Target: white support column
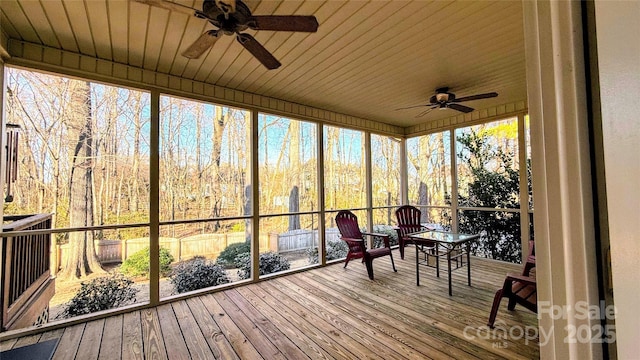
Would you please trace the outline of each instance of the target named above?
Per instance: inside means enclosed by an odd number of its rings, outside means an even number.
[[[401,205],[405,205],[409,204],[408,195],[408,168],[407,153],[406,138],[400,138],[400,181],[401,201]]]
[[[251,200],[252,218],[251,225],[252,229],[251,256],[252,261],[251,274],[252,281],[257,281],[259,278],[259,256],[260,252],[259,248],[260,244],[259,217],[259,177],[258,170],[259,166],[258,161],[258,126],[259,112],[255,110],[251,110],[251,137],[250,146],[251,152],[250,156],[251,170]]]
[[[320,123],[317,126],[317,192],[318,196],[317,201],[318,201],[319,217],[318,222],[319,250],[318,248],[319,261],[322,266],[326,265],[326,239],[325,232],[326,228],[325,219],[325,208],[324,175],[324,125]]]
[[[373,202],[372,197],[372,165],[371,142],[371,132],[364,132],[364,143],[365,141],[364,148],[365,150],[363,155],[365,158],[365,178],[366,187],[365,192],[366,196],[367,220],[367,227],[368,231],[373,232],[373,211],[372,206]],[[368,236],[368,248],[371,249],[373,245],[372,239]]]
[[[614,302],[617,313],[615,319],[616,351],[619,359],[631,359],[640,357],[640,311],[638,311],[640,274],[638,263],[640,252],[640,244],[637,225],[640,218],[640,193],[638,185],[640,176],[640,153],[638,149],[640,142],[640,103],[637,98],[640,91],[640,42],[637,37],[640,32],[640,1],[620,1],[616,2],[596,1],[594,5],[597,43],[598,77],[600,88],[603,145],[607,206],[606,218],[609,232],[611,261],[610,268],[612,278]]]
[[[159,141],[160,117],[159,113],[160,105],[160,93],[157,91],[152,91],[150,95],[150,108],[151,112],[150,123],[150,211],[150,269],[149,267],[150,279],[149,285],[150,293],[150,304],[155,305],[159,303],[159,273],[160,269],[159,260],[159,215],[160,211],[159,206]]]
[[[527,162],[525,124],[525,114],[518,114],[518,143],[519,165],[520,211],[521,242],[522,256],[522,261],[524,262],[529,250],[528,247],[528,242],[530,239],[529,216],[528,207],[529,197],[528,190],[527,167],[526,160]]]
[[[580,339],[597,336],[591,329],[599,324],[599,320],[582,319],[576,311],[575,305],[597,305],[598,301],[589,146],[582,30],[581,3],[568,1],[523,1],[528,95],[532,145],[533,185],[535,201],[535,223],[538,301],[541,359],[592,359],[602,357],[601,344]],[[550,306],[556,307],[554,313],[550,313]]]
[[[456,142],[455,133],[455,128],[450,130],[450,149],[449,149],[451,156],[451,180],[452,184],[451,193],[451,231],[457,234],[458,230],[458,190],[457,167]]]

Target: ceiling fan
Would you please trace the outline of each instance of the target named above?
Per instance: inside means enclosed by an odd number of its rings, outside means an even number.
[[[206,20],[217,28],[205,32],[181,54],[186,57],[192,59],[198,58],[215,43],[218,38],[223,35],[236,35],[236,40],[268,69],[277,69],[282,64],[252,36],[241,32],[248,29],[260,30],[300,32],[317,32],[318,22],[314,16],[289,15],[252,15],[250,9],[241,0],[203,0],[202,11],[167,0],[134,0],[146,4],[189,14]]]
[[[454,93],[450,93],[448,87],[437,88],[435,94],[429,99],[429,103],[427,104],[412,106],[396,109],[397,110],[401,110],[422,107],[429,107],[424,111],[420,113],[415,117],[421,117],[425,115],[436,108],[441,109],[453,109],[464,113],[468,113],[474,110],[473,108],[459,104],[461,102],[497,97],[499,95],[495,92],[493,92],[457,98]]]

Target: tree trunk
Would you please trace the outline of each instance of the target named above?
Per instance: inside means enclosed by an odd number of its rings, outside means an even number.
[[[93,168],[92,157],[92,135],[91,98],[90,83],[70,79],[71,103],[71,109],[68,127],[70,139],[74,139],[76,143],[73,153],[71,168],[69,217],[70,227],[85,227],[93,225],[92,182],[92,172]],[[59,276],[63,278],[80,278],[94,272],[103,272],[95,253],[93,232],[89,231],[85,232],[70,232],[69,237],[71,253],[64,268]]]
[[[220,215],[222,204],[222,190],[221,186],[222,176],[220,172],[222,142],[224,130],[231,110],[227,109],[224,113],[220,107],[216,107],[213,120],[212,148],[211,153],[211,159],[212,163],[211,170],[211,188],[212,188],[210,200],[210,217],[219,217]],[[216,222],[213,230],[218,230],[220,225]]]
[[[446,180],[448,171],[449,173],[451,168],[447,168],[446,163],[445,156],[444,137],[444,133],[440,132],[437,136],[438,146],[438,152],[437,163],[438,161],[440,171],[437,177],[438,181],[437,188],[439,192],[437,196],[442,196],[445,201],[449,191]],[[444,194],[441,193],[444,188]]]
[[[300,212],[300,198],[299,189],[301,181],[300,170],[301,172],[300,159],[301,148],[300,145],[300,123],[294,120],[290,122],[290,131],[291,141],[289,153],[290,155],[290,169],[292,170],[291,179],[293,184],[289,198],[289,212]],[[296,230],[301,228],[300,219],[300,215],[297,214],[289,216],[289,231]]]
[[[421,181],[419,185],[419,189],[418,194],[419,198],[418,203],[422,205],[427,205],[429,204],[428,200],[427,185],[423,182]],[[421,216],[421,222],[425,224],[428,220],[428,216],[427,211],[429,209],[425,209],[425,211],[422,211]]]
[[[201,136],[202,130],[202,105],[197,105],[196,110],[195,118],[196,124],[196,157],[195,161],[196,165],[196,173],[197,181],[195,199],[196,203],[198,204],[197,209],[197,213],[196,217],[199,218],[203,217],[204,201],[203,176],[202,166],[201,162],[202,144]]]
[[[329,181],[324,180],[329,184],[330,188],[327,188],[330,201],[326,201],[325,208],[337,209],[336,193],[336,189],[337,185],[336,182],[337,180],[335,172],[335,163],[336,159],[334,155],[334,145],[337,141],[337,131],[335,127],[331,127],[327,129],[327,149],[325,155],[325,168],[328,167],[328,179],[332,179]],[[335,227],[335,217],[331,215],[330,220],[330,226],[331,228]]]
[[[122,212],[122,196],[118,196],[117,200],[116,217],[116,223],[120,224],[121,223],[121,219],[120,219]],[[124,179],[125,175],[123,174],[122,174],[119,181],[117,194],[121,194],[123,193],[124,183]]]
[[[392,196],[391,192],[388,191],[387,194],[387,207],[388,205],[387,212],[387,224],[392,224],[392,208],[391,210],[392,201],[391,203]]]
[[[298,186],[294,185],[290,193],[289,198],[289,212],[294,213],[299,211],[299,193]],[[300,229],[300,217],[297,213],[293,215],[289,215],[289,225],[288,230],[290,231]]]
[[[252,211],[252,205],[251,201],[252,193],[252,189],[249,183],[244,189],[244,215],[251,215]],[[245,222],[245,241],[250,243],[252,238],[252,234],[251,219],[247,219]]]
[[[61,192],[60,190],[61,184],[60,169],[63,133],[61,126],[58,131],[57,149],[55,157],[55,161],[53,163],[54,169],[53,173],[54,177],[53,202],[53,209],[55,210],[52,216],[52,225],[55,229],[57,226],[57,212],[59,200],[61,196]]]
[[[133,155],[132,178],[132,190],[130,208],[133,213],[139,212],[139,194],[140,192],[138,180],[140,173],[139,169],[140,165],[140,151],[141,135],[142,97],[142,92],[133,92],[134,96],[134,142]]]

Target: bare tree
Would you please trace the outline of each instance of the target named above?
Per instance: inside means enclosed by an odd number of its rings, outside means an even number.
[[[91,91],[89,82],[74,80],[69,80],[70,88],[70,101],[71,111],[69,115],[69,135],[74,141],[70,182],[69,221],[71,227],[85,227],[93,225],[93,197],[92,193],[93,157],[93,126],[91,112]],[[103,271],[97,259],[94,246],[93,231],[83,231],[69,233],[69,241],[71,252],[66,265],[59,276],[63,278],[83,277],[91,273]]]
[[[140,190],[139,178],[140,176],[140,157],[141,135],[142,119],[141,121],[142,113],[142,92],[132,92],[134,128],[134,135],[132,175],[132,190],[130,196],[130,209],[134,212],[139,212]]]
[[[211,185],[212,191],[210,197],[210,217],[219,217],[221,213],[222,201],[222,191],[221,182],[222,184],[221,164],[222,142],[224,131],[230,117],[230,109],[223,109],[216,106],[212,121],[213,129],[212,137],[211,158],[212,163],[211,170]],[[214,229],[217,230],[220,226],[219,222],[215,222]]]
[[[299,211],[299,189],[297,185],[294,185],[291,190],[289,196],[289,212],[294,213]],[[296,214],[292,214],[294,215],[289,215],[289,223],[288,230],[290,231],[300,229],[300,215]]]
[[[16,184],[16,207],[12,209],[5,209],[5,214],[11,213],[15,214],[53,212],[52,223],[56,226],[62,226],[61,221],[67,220],[64,216],[60,216],[58,206],[67,196],[68,189],[64,186],[68,172],[67,165],[63,161],[66,149],[62,145],[66,135],[65,125],[68,109],[64,101],[59,100],[68,98],[68,82],[58,77],[17,70],[11,70],[8,83],[8,99],[11,103],[7,113],[9,123],[19,124],[22,128],[20,146],[20,175]]]
[[[336,190],[336,172],[334,154],[336,144],[338,141],[338,129],[334,127],[328,127],[326,132],[327,144],[325,155],[325,168],[328,164],[328,175],[326,183],[330,187],[327,187],[327,195],[326,208],[337,209]],[[330,217],[330,227],[335,227],[334,217]]]
[[[204,208],[204,198],[203,177],[204,175],[202,167],[201,158],[202,146],[203,146],[201,138],[202,136],[202,105],[198,105],[195,110],[195,114],[196,130],[195,134],[196,136],[196,152],[195,156],[196,170],[196,181],[197,183],[196,188],[197,188],[195,197],[200,200],[199,202],[197,217],[200,218],[204,215],[202,212]]]
[[[300,211],[300,198],[299,194],[300,178],[300,155],[301,151],[300,142],[300,123],[297,121],[289,121],[289,132],[290,139],[289,154],[290,164],[289,169],[293,170],[292,178],[290,184],[292,184],[291,190],[289,196],[289,212],[294,213]],[[289,223],[288,230],[290,231],[298,229],[301,227],[299,214],[289,215]]]

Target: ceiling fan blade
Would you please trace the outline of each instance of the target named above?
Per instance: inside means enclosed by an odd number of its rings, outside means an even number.
[[[415,118],[419,118],[424,116],[436,108],[440,106],[438,105],[436,105],[422,112],[415,116]]]
[[[182,57],[183,56],[190,59],[197,59],[208,49],[216,42],[220,33],[216,30],[210,30],[205,32],[182,53]]]
[[[253,16],[251,21],[248,24],[250,28],[257,30],[285,31],[300,32],[316,32],[318,28],[318,24],[317,19],[313,16],[302,16],[292,15],[288,16],[270,15],[266,15],[264,16]]]
[[[190,15],[194,15],[198,13],[198,10],[192,8],[181,4],[170,1],[164,0],[134,0],[137,2],[166,9],[183,13]]]
[[[276,69],[281,66],[281,63],[267,50],[252,36],[248,34],[238,34],[237,38],[238,42],[263,64],[267,69]]]
[[[464,113],[468,113],[473,111],[475,109],[462,105],[453,103],[449,103],[448,105],[447,103],[447,107]]]
[[[469,96],[465,97],[457,98],[452,101],[456,103],[461,102],[474,100],[490,98],[496,97],[499,95],[495,92],[490,92],[492,93],[487,93]]]
[[[413,106],[405,107],[394,109],[395,111],[409,109],[421,107],[432,106],[433,106],[437,104],[424,104],[422,105],[417,105]]]

